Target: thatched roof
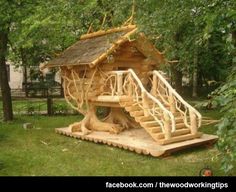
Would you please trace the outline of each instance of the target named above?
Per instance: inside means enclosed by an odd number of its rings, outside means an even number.
[[[137,29],[135,25],[131,25],[129,26],[121,27],[112,29],[105,31],[100,31],[83,35],[81,36],[80,40],[65,50],[61,55],[54,59],[50,61],[41,68],[52,67],[66,66],[77,65],[88,65],[92,67],[102,61],[111,53],[119,47],[122,43],[129,41],[129,36],[135,33]],[[144,35],[140,34],[136,43],[137,49],[141,52],[147,57],[160,62],[160,60],[164,59],[162,54],[148,41]]]

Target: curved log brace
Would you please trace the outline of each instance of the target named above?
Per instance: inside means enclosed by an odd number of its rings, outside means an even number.
[[[84,135],[88,134],[92,131],[108,131],[108,132],[117,134],[123,130],[123,128],[120,124],[112,122],[103,122],[97,118],[96,113],[96,106],[89,104],[89,108],[83,120],[79,122],[76,122],[70,125],[69,127],[71,130],[71,132],[82,131],[82,132]]]

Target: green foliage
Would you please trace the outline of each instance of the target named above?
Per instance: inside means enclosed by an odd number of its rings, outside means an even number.
[[[218,143],[218,147],[221,152],[222,165],[222,169],[229,175],[232,171],[234,167],[234,163],[236,162],[236,144],[235,146],[236,140],[236,67],[234,67],[231,74],[228,79],[226,84],[225,84],[214,92],[213,95],[216,95],[214,99],[217,105],[221,107],[221,110],[224,114],[223,118],[222,118],[220,123],[217,125],[218,129],[217,134],[218,134],[220,138]]]
[[[186,74],[190,74],[190,79],[194,64],[194,58],[197,57],[199,74],[204,79],[208,80],[213,79],[217,81],[223,80],[225,77],[225,71],[232,63],[232,55],[229,55],[225,46],[227,37],[230,36],[232,30],[235,24],[234,22],[235,6],[236,8],[235,2],[231,1],[211,0],[213,1],[201,0],[177,1],[174,3],[170,0],[165,0],[159,1],[152,0],[148,1],[138,1],[138,23],[143,31],[151,37],[153,37],[154,42],[165,50],[169,60],[174,59],[179,59],[178,69]],[[158,35],[161,35],[161,39],[155,40]]]
[[[53,107],[53,111],[54,115],[58,115],[56,114],[60,115],[64,115],[68,114],[69,109],[68,108],[69,106],[65,103],[57,103],[55,104],[54,102]]]
[[[13,3],[3,2],[0,10],[0,21],[3,17],[6,21],[5,25],[11,28],[9,35],[9,41],[12,51],[10,51],[10,59],[15,61],[16,63],[29,66],[34,65],[38,66],[39,63],[46,61],[58,55],[63,50],[75,42],[80,36],[81,34],[85,34],[91,24],[94,31],[104,28],[105,29],[112,26],[119,25],[126,20],[130,13],[127,11],[127,7],[131,8],[131,3],[127,3],[127,1],[121,1],[115,0],[111,5],[110,1],[104,0],[92,0],[88,1],[74,0],[64,1],[66,0],[53,0],[49,1],[38,0],[34,1],[18,1]],[[103,26],[101,25],[106,14],[106,20]],[[6,13],[1,12],[4,8]],[[10,13],[14,10],[14,14]],[[124,7],[121,10],[120,7]]]

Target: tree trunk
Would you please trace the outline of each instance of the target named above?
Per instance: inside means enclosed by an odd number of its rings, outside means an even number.
[[[173,83],[174,81],[175,88],[178,93],[182,94],[183,90],[182,85],[182,79],[183,75],[182,72],[175,68],[177,67],[173,65],[171,66],[172,76],[173,74],[172,79]]]
[[[0,31],[0,84],[2,96],[3,114],[3,120],[5,121],[9,121],[13,120],[13,115],[12,104],[10,87],[8,81],[7,71],[6,62],[7,44],[8,34],[5,32]]]
[[[197,68],[194,68],[193,75],[193,84],[192,93],[192,97],[197,97],[197,85],[198,87],[197,78]]]
[[[51,96],[48,96],[47,99],[47,115],[50,116],[54,114],[53,107],[53,100]]]
[[[28,93],[27,82],[28,78],[27,69],[27,60],[26,55],[24,49],[21,48],[20,50],[21,58],[22,63],[24,71],[23,69],[23,80],[24,86],[25,96],[28,97]]]
[[[198,63],[198,58],[197,51],[195,51],[194,59],[193,63],[194,67],[193,72],[193,80],[192,97],[196,97],[198,96],[197,92],[198,84],[198,65],[197,61]]]

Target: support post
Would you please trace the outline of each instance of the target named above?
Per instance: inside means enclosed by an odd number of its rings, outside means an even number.
[[[123,74],[121,73],[117,73],[117,88],[118,96],[121,96],[123,93]]]
[[[165,113],[164,114],[164,126],[165,134],[164,132],[165,138],[166,139],[170,139],[171,137],[171,131],[170,120],[169,116]]]
[[[197,121],[195,113],[192,111],[190,111],[190,120],[191,130],[191,134],[196,134],[197,132]]]
[[[159,93],[163,96],[167,95],[166,94],[165,92],[166,88],[165,90],[165,84],[161,81],[159,81]]]
[[[170,111],[173,113],[177,112],[176,111],[175,103],[173,95],[174,94],[170,91],[168,99],[169,101],[170,107]]]
[[[154,95],[156,98],[157,94],[156,92],[157,88],[157,76],[155,75],[153,75],[153,83],[151,91],[152,95]]]
[[[133,94],[132,85],[130,81],[128,84],[128,96],[130,96],[130,98]],[[129,76],[126,78],[131,78]],[[130,75],[129,73],[128,75]]]
[[[147,101],[147,97],[145,93],[146,92],[142,92],[142,102],[144,110],[144,116],[148,116],[149,114],[148,110],[149,108],[148,102]]]
[[[49,116],[53,115],[53,102],[52,97],[48,96],[47,99],[47,113]]]

